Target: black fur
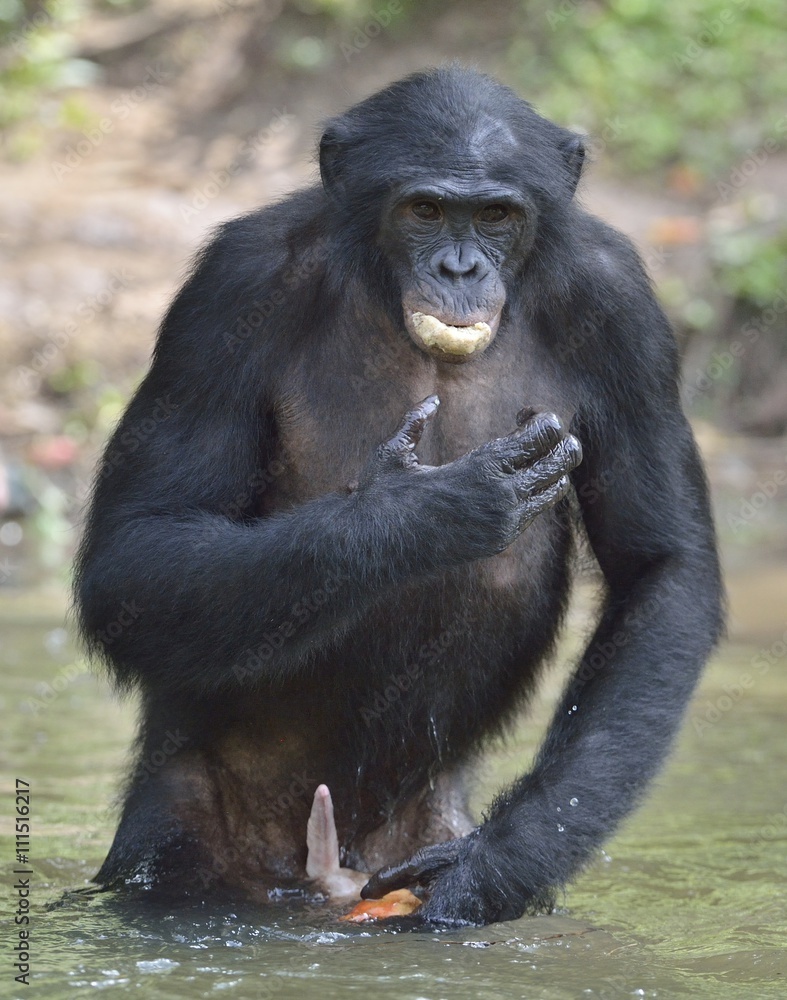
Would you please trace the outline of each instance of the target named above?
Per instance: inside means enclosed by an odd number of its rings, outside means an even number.
[[[123,687],[139,686],[143,708],[138,752],[117,837],[97,880],[109,884],[137,881],[196,893],[218,885],[249,893],[303,877],[305,824],[314,787],[324,781],[333,791],[344,861],[356,867],[394,866],[373,877],[367,895],[419,881],[432,887],[424,918],[445,923],[488,923],[547,905],[637,802],[670,747],[695,681],[721,629],[720,580],[705,480],[679,400],[676,346],[635,251],[624,237],[584,212],[573,199],[584,152],[581,143],[489,78],[454,68],[419,74],[382,91],[329,124],[320,147],[323,184],[223,226],[202,254],[163,322],[150,369],[103,456],[78,563],[76,593],[83,635]],[[560,705],[533,770],[501,795],[478,830],[451,827],[445,802],[461,799],[461,771],[525,700],[556,637],[569,592],[573,524],[563,497],[569,472],[605,585],[598,627]],[[428,354],[406,331],[407,309],[421,301],[454,324],[491,314],[504,299],[497,335],[484,352],[462,364]],[[397,204],[398,191],[422,184],[467,190],[455,203],[435,196],[445,222],[422,221]],[[506,222],[469,231],[475,188],[513,192]],[[393,436],[401,416],[433,392],[440,397]],[[514,419],[524,405],[553,418]]]

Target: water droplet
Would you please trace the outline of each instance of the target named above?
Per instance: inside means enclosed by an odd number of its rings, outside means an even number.
[[[44,639],[44,644],[47,650],[51,655],[55,656],[62,651],[67,642],[68,638],[66,630],[62,628],[57,628],[47,633]]]
[[[564,825],[561,824],[557,824],[557,831],[562,833],[565,829]]]
[[[576,711],[578,710],[578,706],[577,705],[573,705],[572,707],[572,711]]]
[[[555,808],[557,812],[562,812],[562,807],[559,806]]]
[[[10,547],[15,546],[21,542],[23,537],[23,529],[16,521],[8,521],[0,527],[0,541],[2,544]]]
[[[572,797],[569,801],[569,805],[573,807],[577,806],[579,801],[577,797]]]

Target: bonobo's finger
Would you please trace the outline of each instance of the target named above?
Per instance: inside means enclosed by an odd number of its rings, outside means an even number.
[[[537,493],[532,495],[521,504],[519,528],[521,531],[540,514],[553,507],[568,494],[570,487],[570,481],[568,476],[563,476],[556,483]]]
[[[430,395],[404,416],[401,426],[393,437],[378,449],[378,458],[388,464],[394,464],[408,467],[418,464],[414,451],[420,441],[424,429],[428,420],[437,410],[440,404],[439,398],[435,395]]]
[[[422,849],[406,861],[382,869],[373,875],[361,891],[361,898],[366,899],[380,898],[388,892],[414,885],[430,886],[444,869],[453,863],[458,859],[460,848],[460,841],[456,840]]]
[[[524,427],[527,422],[539,412],[531,407],[524,407],[517,413],[516,422],[517,427]]]
[[[529,466],[516,472],[514,479],[514,487],[518,497],[524,499],[547,488],[578,466],[582,459],[582,450],[580,442],[572,435],[567,435],[548,454]]]
[[[563,426],[558,416],[552,412],[543,412],[533,415],[521,425],[518,434],[523,444],[531,450],[533,454],[540,455],[550,451],[561,439],[565,433]]]
[[[522,468],[548,453],[560,442],[564,435],[563,427],[558,417],[552,413],[540,413],[528,419],[520,429],[491,443],[495,457],[501,461],[504,471],[512,471]]]

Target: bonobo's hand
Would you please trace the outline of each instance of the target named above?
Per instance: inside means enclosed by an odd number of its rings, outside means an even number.
[[[417,913],[418,922],[447,926],[484,925],[503,920],[516,919],[528,908],[538,909],[549,905],[548,894],[539,894],[526,886],[524,879],[506,880],[501,871],[510,866],[495,864],[495,849],[485,838],[482,827],[461,838],[424,848],[403,863],[384,868],[373,875],[360,892],[363,899],[375,899],[396,889],[422,886],[428,890],[428,900]]]
[[[384,514],[388,500],[390,513],[398,519],[408,510],[412,516],[407,528],[429,546],[438,563],[451,564],[493,555],[505,549],[539,514],[555,505],[569,491],[568,473],[581,462],[582,452],[578,439],[564,431],[555,414],[524,411],[518,416],[519,429],[506,436],[488,442],[452,462],[440,467],[421,466],[415,452],[426,424],[440,405],[437,396],[430,396],[406,415],[396,435],[380,447],[365,470],[359,486],[359,495],[374,496],[377,511]]]

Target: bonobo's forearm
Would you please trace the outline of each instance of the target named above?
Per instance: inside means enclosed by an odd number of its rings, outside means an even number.
[[[429,886],[432,895],[420,912],[422,919],[439,923],[486,923],[520,916],[525,910],[538,911],[553,904],[557,890],[567,883],[633,806],[642,790],[664,759],[701,668],[721,628],[720,587],[715,555],[709,550],[683,562],[678,555],[644,571],[630,588],[610,598],[601,622],[562,701],[532,771],[497,799],[483,825],[467,837],[426,848],[405,861],[376,873],[361,894],[372,899],[392,890],[418,884]]]
[[[128,510],[121,504],[94,519],[78,573],[78,597],[85,636],[111,660],[121,681],[138,678],[159,687],[211,688],[285,674],[336,637],[389,587],[502,551],[536,516],[556,503],[568,489],[567,473],[579,462],[582,449],[551,414],[523,418],[519,431],[486,444],[444,467],[421,468],[414,451],[424,425],[439,403],[432,396],[407,415],[399,431],[369,462],[354,493],[329,494],[282,513],[244,524],[207,512],[181,517]],[[117,616],[124,602],[133,602],[135,613],[130,623]],[[110,504],[105,496],[96,504],[99,512]]]
[[[87,559],[78,591],[87,638],[115,662],[119,675],[129,680],[139,677],[153,685],[210,688],[285,672],[363,611],[387,587],[406,579],[418,568],[423,574],[434,569],[442,556],[438,546],[424,544],[411,517],[394,502],[369,507],[362,496],[330,494],[290,511],[246,525],[215,515],[121,517],[114,512],[116,527],[95,536],[92,556]],[[123,606],[133,609],[124,619]]]
[[[720,592],[716,560],[681,564],[675,556],[649,571],[625,596],[611,598],[600,625],[564,695],[532,772],[497,802],[483,831],[483,839],[516,882],[518,870],[534,883],[524,888],[535,897],[547,897],[553,889],[569,880],[635,804],[664,759],[679,726],[682,711],[721,629]]]

